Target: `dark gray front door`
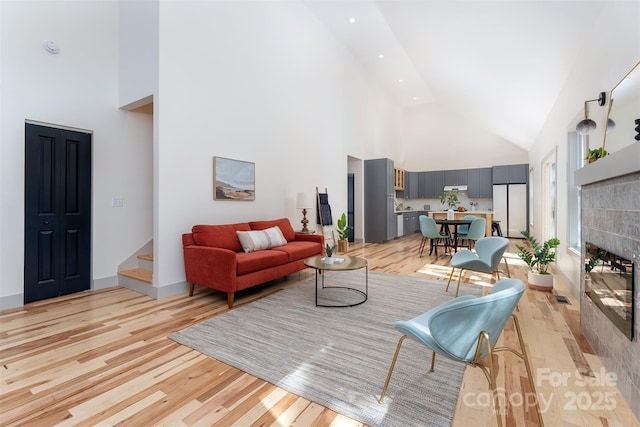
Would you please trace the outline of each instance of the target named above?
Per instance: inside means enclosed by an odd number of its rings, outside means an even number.
[[[90,289],[91,231],[91,134],[31,124],[26,124],[25,133],[25,228],[24,277],[25,303],[38,300]]]

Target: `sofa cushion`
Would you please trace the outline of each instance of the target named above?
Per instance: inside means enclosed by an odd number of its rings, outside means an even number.
[[[290,222],[287,218],[281,218],[281,219],[262,221],[256,221],[248,222],[252,230],[262,230],[276,226],[278,226],[283,234],[285,238],[288,242],[295,240],[295,232]]]
[[[287,242],[278,226],[273,227],[262,230],[244,231],[235,231],[239,239],[244,252],[255,252],[255,251],[268,249],[275,247],[286,245]]]
[[[271,250],[262,250],[260,251],[248,253],[241,252],[237,254],[237,275],[241,275],[285,264],[287,263],[287,254],[281,251]]]
[[[197,225],[192,228],[193,238],[196,244],[202,246],[218,247],[231,250],[235,252],[239,252],[243,250],[237,235],[235,231],[250,231],[251,229],[248,223],[237,223],[235,224],[213,225]]]
[[[290,262],[299,260],[318,255],[322,253],[322,246],[320,243],[307,241],[293,241],[284,246],[273,248],[272,252],[273,251],[278,251],[283,252],[287,254],[287,261]]]

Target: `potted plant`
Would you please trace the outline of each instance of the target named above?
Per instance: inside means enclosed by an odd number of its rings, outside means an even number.
[[[595,149],[589,149],[587,154],[585,158],[588,162],[588,163],[592,163],[599,159],[604,157],[608,155],[608,152],[603,148],[605,147],[599,147]]]
[[[341,217],[337,221],[337,225],[336,229],[339,237],[338,242],[338,252],[343,253],[347,252],[348,248],[348,242],[349,232],[353,227],[347,225],[347,221],[346,214],[342,213]]]
[[[459,203],[458,196],[458,190],[450,190],[443,192],[440,196],[440,201],[443,205],[447,205],[449,208],[447,212],[447,219],[454,219],[454,212],[453,208]]]
[[[334,260],[332,256],[335,249],[335,246],[331,246],[328,244],[326,244],[325,249],[325,251],[326,255],[324,259],[324,263],[328,264],[332,264]]]
[[[534,289],[545,291],[551,291],[553,288],[553,275],[548,272],[549,263],[556,261],[556,252],[552,250],[556,248],[560,245],[560,241],[557,237],[553,237],[541,244],[525,230],[519,231],[525,238],[529,246],[516,245],[518,252],[518,256],[529,266],[528,279],[529,286]]]

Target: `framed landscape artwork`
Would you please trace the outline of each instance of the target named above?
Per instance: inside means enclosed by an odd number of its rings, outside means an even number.
[[[213,168],[214,184],[213,186],[214,200],[255,201],[255,163],[236,160],[214,156],[213,159]]]

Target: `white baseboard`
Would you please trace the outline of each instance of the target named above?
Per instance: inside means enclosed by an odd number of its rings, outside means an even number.
[[[0,297],[0,310],[10,309],[13,308],[20,307],[24,305],[24,293],[19,293],[21,294],[17,294],[6,296]]]
[[[189,290],[189,282],[184,281],[171,284],[167,285],[157,288],[157,298],[159,299],[181,294],[188,294]]]
[[[98,279],[93,279],[91,289],[94,290],[99,290],[116,286],[118,286],[118,280],[117,276],[110,276]]]

